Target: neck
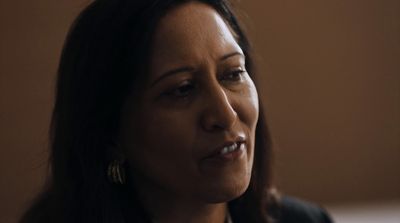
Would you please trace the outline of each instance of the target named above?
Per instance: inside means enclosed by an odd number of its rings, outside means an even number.
[[[203,202],[198,199],[189,196],[185,196],[181,194],[173,193],[162,188],[152,185],[135,184],[133,189],[137,193],[139,200],[147,212],[154,223],[202,223],[206,222],[211,223],[224,223],[227,216],[227,203],[211,203]]]
[[[162,204],[163,208],[154,209],[153,214],[153,221],[157,223],[202,223],[206,222],[213,223],[224,223],[226,218],[226,211],[227,213],[226,203],[213,204],[201,205],[189,205],[181,203],[176,202],[172,205],[167,203]]]

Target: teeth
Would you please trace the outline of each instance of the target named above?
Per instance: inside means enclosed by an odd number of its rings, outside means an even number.
[[[236,143],[233,144],[229,146],[224,147],[221,151],[220,153],[221,155],[225,154],[229,152],[231,152],[237,149],[238,148],[238,144]]]

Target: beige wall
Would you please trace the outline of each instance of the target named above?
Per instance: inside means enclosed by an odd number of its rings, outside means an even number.
[[[278,150],[276,163],[277,181],[282,191],[325,204],[338,203],[400,199],[400,88],[400,2],[396,0],[350,0],[320,1],[316,0],[268,1],[242,0],[239,4],[244,10],[243,16],[253,39],[258,57],[259,70],[262,77],[262,96],[266,105],[269,122]],[[47,134],[52,104],[55,74],[61,48],[70,22],[89,0],[56,1],[52,0],[24,1],[10,1],[0,0],[0,199],[0,222],[14,222],[21,210],[39,189],[43,182],[46,164]]]
[[[245,10],[250,21],[250,28],[260,59],[260,71],[264,75],[263,90],[271,126],[278,148],[277,175],[278,181],[284,191],[306,198],[325,203],[380,200],[400,198],[400,1],[394,0],[375,1],[351,0],[320,1],[316,0],[300,1],[267,1],[261,6],[246,1]]]

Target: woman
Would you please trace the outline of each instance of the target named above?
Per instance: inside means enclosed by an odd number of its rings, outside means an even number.
[[[323,210],[296,200],[279,196],[274,192],[271,181],[271,152],[270,143],[254,81],[255,77],[248,42],[226,0],[205,0],[201,1],[177,0],[150,1],[116,0],[97,0],[83,11],[76,21],[66,41],[59,68],[56,103],[53,114],[52,129],[51,178],[45,191],[20,222],[213,222],[330,222]]]

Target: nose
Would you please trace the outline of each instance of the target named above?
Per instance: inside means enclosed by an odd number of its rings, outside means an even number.
[[[202,114],[201,121],[203,127],[206,131],[225,130],[231,130],[238,118],[238,116],[227,94],[222,87],[217,87],[210,91],[205,98],[203,106],[203,110]]]

